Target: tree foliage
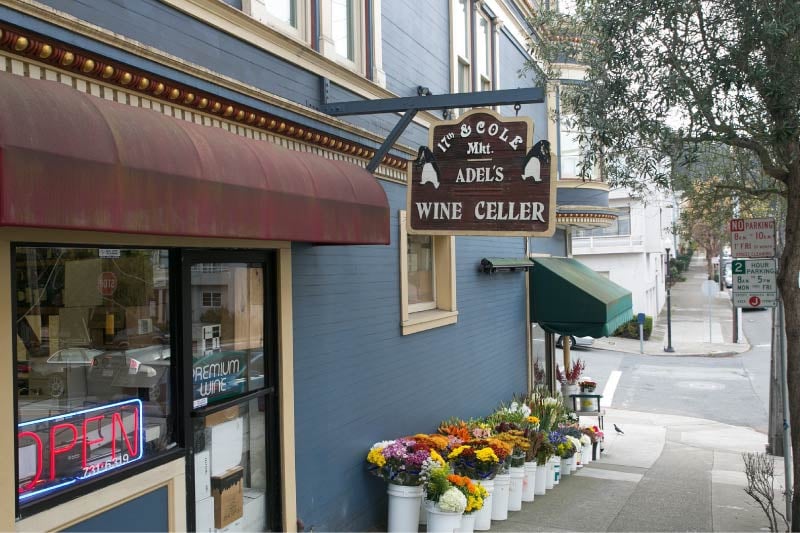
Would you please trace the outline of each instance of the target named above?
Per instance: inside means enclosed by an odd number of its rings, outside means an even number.
[[[532,50],[551,81],[561,79],[564,66],[587,68],[583,82],[569,85],[562,93],[564,105],[585,148],[582,169],[584,176],[600,162],[609,182],[635,187],[645,182],[671,186],[677,169],[694,162],[697,152],[708,146],[724,146],[741,151],[743,161],[758,162],[730,179],[721,175],[716,189],[728,188],[731,194],[785,198],[785,246],[779,260],[778,283],[782,294],[786,320],[788,382],[795,480],[800,482],[800,289],[797,280],[800,264],[800,182],[800,60],[800,2],[793,0],[756,1],[734,0],[577,0],[576,16],[568,17],[545,11],[532,20]],[[800,498],[793,498],[793,529],[800,530]]]

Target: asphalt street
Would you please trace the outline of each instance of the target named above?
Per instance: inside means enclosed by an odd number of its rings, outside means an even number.
[[[603,392],[613,373],[618,373],[618,383],[614,390],[605,390],[604,404],[608,407],[636,411],[697,417],[739,426],[746,426],[766,434],[768,425],[771,310],[745,311],[742,318],[744,333],[753,348],[742,354],[724,357],[712,356],[703,357],[638,355],[590,348],[573,350],[573,359],[580,358],[586,362],[585,375],[598,381],[598,391]],[[679,338],[681,333],[679,324],[673,331],[673,338]]]

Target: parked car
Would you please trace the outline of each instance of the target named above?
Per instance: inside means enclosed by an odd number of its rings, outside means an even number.
[[[570,342],[570,347],[591,347],[594,341],[594,338],[589,336],[580,336],[576,337],[571,335],[569,336]],[[563,348],[563,342],[564,336],[559,335],[556,341],[556,348]]]
[[[732,287],[732,272],[731,265],[729,264],[725,266],[724,273],[724,281],[725,285],[728,289]]]
[[[80,369],[88,369],[94,357],[103,353],[103,351],[84,347],[69,347],[57,351],[42,361],[33,361],[31,368],[34,375],[47,377],[47,391],[50,397],[59,398],[65,394],[68,381],[68,373]]]

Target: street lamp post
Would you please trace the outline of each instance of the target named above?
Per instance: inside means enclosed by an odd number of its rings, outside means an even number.
[[[670,353],[674,352],[674,348],[672,347],[671,336],[671,280],[669,258],[670,260],[670,247],[665,248],[666,252],[665,274],[665,278],[667,298],[666,302],[667,306],[667,337],[668,343],[664,350],[666,352]]]

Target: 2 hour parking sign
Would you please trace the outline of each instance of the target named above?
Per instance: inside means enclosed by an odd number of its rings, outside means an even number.
[[[733,301],[735,306],[745,308],[776,307],[777,301],[776,266],[776,259],[739,259],[732,261],[733,291]]]

